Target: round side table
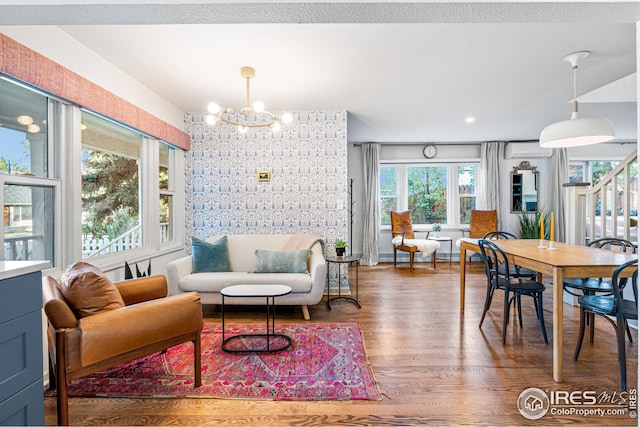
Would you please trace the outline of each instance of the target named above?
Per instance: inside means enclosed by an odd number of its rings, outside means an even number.
[[[338,300],[340,299],[349,301],[355,304],[361,309],[361,305],[358,300],[358,269],[361,256],[350,255],[348,256],[343,256],[339,257],[335,256],[329,256],[325,258],[327,263],[327,306],[330,311],[331,309],[331,301]],[[356,266],[356,277],[355,284],[356,298],[341,295],[341,265],[349,265],[354,262]],[[329,276],[330,266],[332,263],[337,264],[338,272],[338,296],[332,298],[330,294],[330,281]]]

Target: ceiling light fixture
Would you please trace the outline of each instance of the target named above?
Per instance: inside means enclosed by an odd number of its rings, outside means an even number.
[[[239,112],[235,112],[232,108],[222,108],[214,102],[210,103],[207,108],[209,113],[206,118],[207,123],[213,126],[220,122],[224,122],[238,127],[238,132],[245,133],[249,128],[270,127],[274,132],[281,131],[281,123],[290,124],[293,118],[290,113],[285,113],[280,116],[265,110],[264,102],[256,101],[251,107],[250,96],[250,80],[255,77],[255,70],[251,67],[241,67],[241,75],[246,81],[246,106],[241,108]]]
[[[33,118],[27,115],[21,115],[16,119],[19,124],[25,125],[29,125],[33,123]]]
[[[562,60],[570,63],[573,70],[573,79],[574,83],[571,119],[554,123],[544,128],[540,134],[539,143],[541,147],[551,148],[572,147],[596,144],[612,140],[615,135],[614,129],[612,124],[607,118],[588,118],[578,117],[578,105],[576,93],[577,86],[576,81],[578,62],[583,59],[587,58],[591,53],[587,51],[580,51],[565,56]]]

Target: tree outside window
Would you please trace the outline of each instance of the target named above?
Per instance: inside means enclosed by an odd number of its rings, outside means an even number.
[[[447,223],[447,166],[420,166],[418,167],[409,167],[407,171],[408,191],[408,208],[411,212],[413,224],[440,224]]]

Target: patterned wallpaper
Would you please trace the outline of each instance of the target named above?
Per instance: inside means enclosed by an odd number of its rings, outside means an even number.
[[[191,150],[186,153],[186,227],[187,247],[190,248],[190,236],[205,238],[219,234],[291,234],[297,232],[307,232],[323,237],[331,254],[336,238],[348,239],[347,116],[346,111],[296,111],[293,123],[284,126],[281,132],[275,133],[268,129],[251,129],[245,134],[239,134],[233,126],[223,123],[211,128],[205,122],[206,112],[194,112],[185,114],[185,129],[191,138]],[[258,181],[258,172],[270,172],[270,181]]]

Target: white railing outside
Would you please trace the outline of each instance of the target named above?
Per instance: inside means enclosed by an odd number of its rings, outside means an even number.
[[[29,235],[27,236],[23,236],[8,238],[4,238],[4,260],[19,261],[32,260],[33,247],[34,241],[43,239],[43,235]]]
[[[143,245],[142,238],[142,227],[139,225],[110,241],[107,235],[99,239],[95,239],[83,238],[82,250],[83,258],[89,258],[101,255],[118,252],[139,247]],[[168,223],[160,223],[160,242],[164,243],[172,239],[172,232]]]
[[[576,236],[575,244],[585,244],[593,240],[603,237],[614,237],[626,239],[636,243],[638,238],[637,229],[637,204],[638,200],[637,177],[631,176],[631,166],[637,159],[637,152],[634,151],[607,175],[601,178],[598,184],[592,187],[579,187],[569,192],[567,213],[575,212],[579,214],[568,218],[568,234]],[[635,188],[631,185],[635,178]],[[582,242],[580,236],[585,236]]]

